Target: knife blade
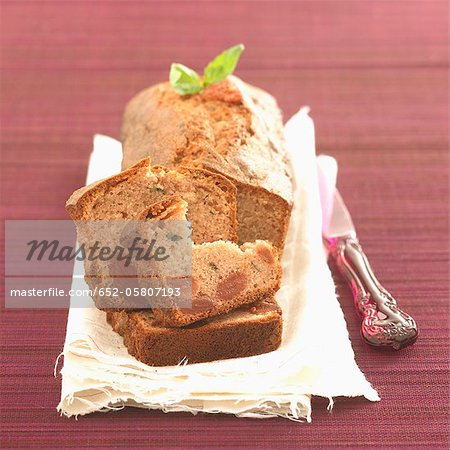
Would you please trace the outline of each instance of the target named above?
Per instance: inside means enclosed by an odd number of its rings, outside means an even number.
[[[323,223],[323,234],[331,255],[336,262],[338,268],[350,286],[357,310],[362,317],[361,335],[365,342],[375,347],[390,347],[396,350],[412,344],[418,339],[418,327],[413,318],[399,308],[395,299],[381,284],[376,277],[364,252],[358,240],[355,228],[350,214],[338,190],[334,188],[332,206],[328,221]],[[318,157],[319,181],[326,179],[324,158]],[[325,200],[321,194],[321,203],[325,204]]]
[[[335,188],[333,199],[331,216],[328,224],[324,224],[325,226],[323,229],[324,235],[328,238],[334,238],[342,236],[350,236],[356,238],[356,231],[350,214],[338,190]]]

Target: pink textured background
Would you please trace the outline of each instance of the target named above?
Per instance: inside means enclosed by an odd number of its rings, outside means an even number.
[[[220,50],[241,41],[248,46],[237,73],[250,82],[268,89],[276,96],[287,117],[303,104],[310,104],[316,124],[318,151],[334,155],[340,162],[339,186],[354,216],[362,242],[381,280],[419,322],[422,336],[415,346],[397,353],[381,352],[363,345],[358,336],[358,324],[347,288],[336,278],[358,363],[382,396],[382,402],[373,404],[360,399],[337,399],[333,413],[326,412],[326,400],[315,399],[312,425],[276,420],[259,421],[220,415],[165,414],[129,408],[120,412],[86,416],[77,421],[59,417],[55,410],[60,395],[60,380],[52,377],[53,363],[64,342],[66,311],[1,311],[1,397],[0,420],[2,446],[148,446],[211,447],[216,446],[282,448],[345,445],[352,447],[409,446],[443,448],[448,438],[448,170],[448,3],[444,1],[188,2],[81,1],[41,2],[1,1],[1,102],[2,206],[4,218],[67,218],[63,206],[70,193],[84,182],[93,132],[103,132],[117,137],[124,103],[139,89],[166,78],[172,60],[198,68]]]

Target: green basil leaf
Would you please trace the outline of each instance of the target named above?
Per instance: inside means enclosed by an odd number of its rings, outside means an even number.
[[[238,62],[241,54],[245,48],[243,44],[239,44],[224,51],[206,66],[204,73],[204,85],[206,86],[223,80],[229,75],[233,73]]]
[[[193,94],[197,93],[203,89],[203,84],[199,75],[193,70],[181,64],[173,63],[171,66],[169,79],[172,86],[177,93],[184,95],[189,94]]]

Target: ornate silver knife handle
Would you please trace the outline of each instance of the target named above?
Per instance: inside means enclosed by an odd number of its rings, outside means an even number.
[[[355,236],[348,236],[328,239],[331,253],[337,263],[338,267],[351,286],[356,308],[362,317],[361,335],[368,344],[380,347],[391,347],[396,350],[414,343],[418,336],[418,329],[414,319],[398,307],[395,299],[381,284],[377,279],[374,274],[368,260]]]

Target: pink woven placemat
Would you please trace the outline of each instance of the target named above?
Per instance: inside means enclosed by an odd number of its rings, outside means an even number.
[[[327,402],[319,399],[313,401],[313,423],[309,425],[277,420],[260,421],[217,415],[166,414],[130,408],[109,414],[93,414],[76,421],[58,417],[55,408],[60,396],[60,380],[52,378],[53,364],[64,343],[66,311],[26,311],[1,310],[1,363],[0,410],[1,446],[141,446],[322,447],[428,446],[442,449],[448,441],[448,243],[448,2],[383,1],[253,2],[140,2],[126,1],[72,2],[1,2],[1,98],[2,204],[3,218],[67,218],[63,206],[70,193],[83,184],[93,132],[103,132],[117,137],[124,103],[139,89],[166,78],[171,61],[179,61],[198,68],[219,50],[240,41],[248,45],[237,75],[274,93],[287,116],[303,104],[310,104],[316,125],[318,151],[334,155],[340,163],[339,186],[353,214],[362,241],[380,278],[418,322],[422,336],[415,346],[396,353],[378,351],[365,346],[358,337],[358,324],[348,291],[336,273],[338,288],[358,363],[379,392],[383,401],[373,404],[361,399],[337,399],[332,414],[326,411]]]

